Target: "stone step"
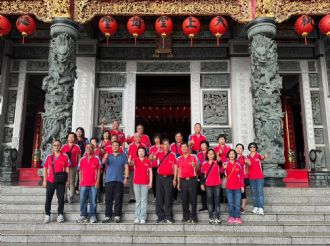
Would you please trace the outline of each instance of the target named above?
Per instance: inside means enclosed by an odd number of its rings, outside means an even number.
[[[264,190],[265,195],[280,196],[330,196],[330,188],[295,188],[273,187],[265,187]],[[24,195],[32,194],[36,195],[39,194],[44,195],[45,193],[45,189],[41,187],[36,187],[14,186],[9,186],[1,185],[0,188],[0,193],[4,195],[6,194],[17,195],[21,194]],[[249,188],[248,191],[250,190]]]
[[[309,213],[313,212],[318,213],[330,213],[330,205],[302,205],[298,204],[288,205],[282,205],[267,205],[264,207],[265,211],[273,213],[280,212],[295,212],[304,213],[308,212]],[[7,203],[1,205],[2,210],[21,211],[30,211],[39,210],[43,211],[45,206],[44,202],[40,203],[29,204],[23,203],[18,203],[12,202],[14,203]],[[65,204],[65,212],[80,211],[80,203],[72,203],[70,204]],[[123,211],[135,211],[135,204],[123,203]],[[178,212],[182,211],[182,206],[181,201],[179,201],[173,205],[173,212]],[[148,211],[155,211],[156,207],[156,202],[148,202]],[[103,212],[105,209],[105,203],[98,203],[97,208],[98,212]],[[221,211],[228,211],[227,203],[221,203],[220,206]],[[248,204],[246,208],[248,213],[253,210],[253,204]],[[52,206],[52,211],[57,211],[57,204],[55,201]],[[201,203],[198,203],[197,207],[198,209],[202,207]]]
[[[274,233],[244,232],[240,233],[230,232],[213,232],[199,233],[180,231],[182,232],[154,232],[151,234],[147,232],[102,232],[98,231],[94,232],[83,233],[67,231],[43,231],[42,235],[39,232],[27,231],[18,232],[14,231],[8,231],[2,235],[2,243],[63,243],[61,242],[69,243],[76,243],[80,242],[89,243],[111,243],[115,244],[119,243],[134,244],[189,244],[193,243],[208,244],[236,244],[251,244],[249,245],[257,244],[272,245],[276,244],[280,245],[299,244],[325,244],[329,243],[330,239],[329,233],[310,233],[307,235],[304,233],[297,233],[293,234],[289,233]]]
[[[265,196],[265,204],[310,204],[308,205],[330,204],[330,196],[278,196],[273,195],[269,196]],[[6,195],[1,194],[1,200],[0,200],[2,203],[15,202],[27,202],[31,204],[36,203],[44,202],[45,200],[45,194],[35,195],[22,195],[4,194]],[[124,202],[126,202],[130,199],[128,195],[124,195]],[[153,200],[154,199],[151,194],[151,196],[149,196],[149,201]],[[252,197],[248,195],[248,199],[250,203],[252,198]],[[55,195],[53,199],[55,201],[57,200],[56,195]],[[200,199],[199,197],[198,200]]]
[[[193,224],[184,224],[180,223],[168,224],[158,224],[154,223],[141,225],[141,224],[126,223],[124,222],[119,224],[115,223],[104,224],[100,223],[92,224],[87,223],[83,224],[79,224],[74,222],[56,223],[42,224],[44,223],[35,223],[23,222],[19,223],[11,222],[6,223],[0,223],[0,230],[4,233],[7,231],[24,231],[28,228],[29,230],[41,232],[54,230],[55,231],[70,231],[73,233],[78,232],[82,233],[98,232],[106,232],[108,231],[115,232],[176,232],[180,231],[202,233],[209,232],[253,232],[266,233],[270,232],[277,233],[300,233],[304,232],[308,233],[312,232],[325,233],[330,233],[330,222],[325,224],[317,223],[311,225],[307,225],[304,223],[288,223],[274,224],[274,222],[265,223],[261,222],[245,222],[242,226],[230,225],[223,223],[220,225],[211,225],[203,223]]]
[[[290,213],[267,213],[267,210],[265,216],[250,214],[242,214],[242,220],[248,222],[258,221],[265,222],[275,222],[279,223],[284,222],[306,222],[307,224],[319,222],[322,223],[326,222],[330,222],[330,214],[323,213],[317,214],[313,213],[309,214],[306,213],[302,214],[292,212]],[[44,213],[41,209],[40,211],[6,211],[0,214],[0,221],[25,221],[42,222],[43,220]],[[79,211],[71,212],[66,212],[65,210],[64,216],[66,221],[75,221],[80,215]],[[122,217],[123,221],[128,221],[130,222],[134,220],[135,216],[133,211],[124,211],[123,215]],[[198,219],[205,222],[208,221],[208,213],[202,212],[204,213],[198,213]],[[148,212],[148,221],[152,222],[156,221],[157,217],[154,212]],[[177,212],[179,213],[174,213],[174,218],[177,222],[182,220],[182,212]],[[98,220],[103,220],[105,216],[104,213],[99,213],[98,211],[97,216]],[[227,213],[222,213],[221,217],[224,222],[227,219],[228,215]],[[52,214],[52,220],[56,219],[57,214]]]

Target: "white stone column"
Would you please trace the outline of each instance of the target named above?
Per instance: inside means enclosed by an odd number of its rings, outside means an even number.
[[[24,135],[25,117],[26,95],[27,97],[26,82],[27,82],[26,77],[26,71],[27,61],[25,60],[21,60],[23,61],[20,61],[19,71],[18,86],[16,104],[15,113],[15,117],[13,130],[12,145],[11,147],[17,149],[18,151],[18,158],[16,162],[21,164],[22,160],[23,152],[23,141]]]
[[[124,110],[123,115],[123,125],[125,125],[125,134],[128,135],[133,135],[135,131],[135,118],[136,96],[136,80],[137,62],[135,61],[127,61],[126,69],[127,73],[127,84],[125,96],[123,101],[124,105],[123,106]]]
[[[253,141],[254,137],[253,123],[253,119],[252,96],[250,90],[251,83],[250,78],[251,71],[250,70],[250,57],[231,57],[231,71],[232,97],[232,106],[233,128],[233,144],[240,143],[247,147],[248,144]]]
[[[94,120],[95,86],[96,62],[96,57],[77,57],[76,61],[77,71],[77,77],[75,81],[74,88],[73,112],[72,115],[72,129],[74,132],[77,127],[83,127],[85,130],[85,134],[87,138],[92,137],[93,132]]]
[[[201,120],[201,104],[202,104],[200,96],[200,62],[198,61],[191,61],[190,69],[191,71],[191,99],[191,131],[193,131],[193,127],[195,123],[199,122],[202,123]]]

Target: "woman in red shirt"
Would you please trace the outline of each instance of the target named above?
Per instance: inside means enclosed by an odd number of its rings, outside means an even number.
[[[256,214],[264,215],[264,196],[263,192],[264,182],[264,176],[262,170],[261,164],[261,160],[264,160],[268,158],[268,154],[267,153],[263,156],[257,152],[258,148],[257,144],[252,142],[248,146],[250,153],[248,157],[248,169],[250,184],[252,192],[253,198],[254,208],[252,212]]]
[[[103,132],[102,136],[102,140],[99,145],[99,146],[101,149],[101,151],[104,151],[105,147],[109,145],[111,148],[111,143],[109,130],[108,132],[107,130]]]
[[[153,188],[152,186],[154,198],[156,198],[156,185],[157,173],[158,163],[157,158],[155,154],[158,152],[163,152],[163,149],[161,137],[160,135],[154,135],[153,139],[154,141],[154,145],[149,148],[149,158],[151,161],[152,168],[153,172]]]
[[[242,194],[241,201],[242,199],[241,206],[241,213],[245,213],[247,198],[246,193],[246,189],[248,185],[249,181],[248,178],[247,165],[248,159],[243,154],[244,149],[244,145],[240,143],[236,144],[236,151],[238,155],[237,160],[243,168],[244,172],[244,191]]]
[[[242,221],[240,217],[240,211],[241,195],[244,191],[244,171],[242,167],[237,160],[237,152],[232,148],[228,153],[227,157],[228,161],[223,164],[223,168],[225,175],[227,181],[225,186],[228,203],[229,216],[228,220],[228,224],[232,224],[234,223],[238,224],[242,224]]]
[[[201,168],[201,173],[203,174],[201,177],[201,190],[206,191],[207,201],[207,206],[209,214],[209,224],[221,224],[220,213],[220,186],[221,182],[220,171],[220,165],[221,163],[217,161],[217,157],[215,151],[211,148],[207,153],[206,160],[203,164]]]
[[[147,210],[148,194],[148,190],[152,188],[152,178],[153,180],[151,162],[147,157],[146,148],[142,147],[138,147],[137,152],[138,157],[132,160],[129,158],[130,165],[134,166],[134,174],[133,181],[134,187],[133,185],[135,196],[136,201],[135,212],[135,218],[134,223],[146,224]]]

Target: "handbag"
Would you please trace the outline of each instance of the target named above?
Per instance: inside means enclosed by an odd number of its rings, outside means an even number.
[[[229,175],[223,177],[222,180],[222,184],[221,185],[224,190],[226,187],[227,182],[234,170],[234,168],[233,168],[230,173]]]
[[[204,181],[205,186],[206,185],[206,181],[213,167],[215,162],[213,162],[206,175]]]
[[[55,184],[65,184],[67,182],[68,176],[67,172],[61,172],[55,173],[54,162],[54,158],[52,154],[52,168],[54,176]]]
[[[71,160],[72,152],[74,146],[73,144],[70,150],[71,151],[66,152],[67,156],[68,154],[69,160]]]

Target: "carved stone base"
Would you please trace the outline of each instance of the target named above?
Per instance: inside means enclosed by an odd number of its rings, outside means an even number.
[[[16,169],[0,168],[0,174],[1,172],[0,178],[0,182],[7,182],[11,183],[12,182],[16,182],[18,179],[18,173]]]
[[[263,164],[263,172],[265,177],[278,178],[283,178],[287,176],[287,172],[283,169],[278,166],[278,164]]]

